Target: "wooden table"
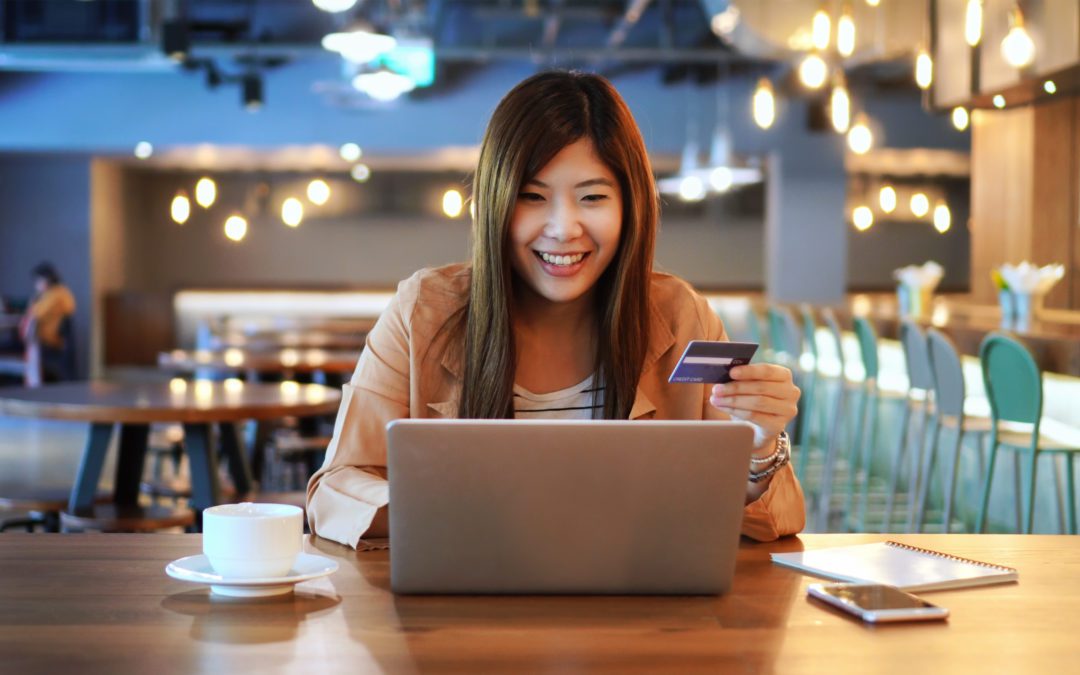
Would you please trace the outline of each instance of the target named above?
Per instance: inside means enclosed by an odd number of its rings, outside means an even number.
[[[119,425],[119,452],[116,464],[115,503],[133,506],[137,501],[151,423],[183,423],[185,448],[191,462],[192,508],[197,511],[221,502],[216,453],[211,446],[211,424],[219,427],[222,454],[227,457],[229,470],[239,494],[252,489],[252,473],[235,425],[242,420],[267,420],[290,416],[301,417],[335,413],[340,401],[340,392],[320,385],[223,383],[210,382],[145,384],[94,381],[46,385],[35,389],[21,388],[0,389],[0,415],[7,415],[90,422],[91,428],[68,503],[71,512],[91,508],[115,425]]]
[[[158,365],[164,369],[182,372],[192,372],[208,370],[220,373],[248,373],[249,379],[257,381],[262,374],[289,375],[296,373],[312,373],[351,374],[355,368],[361,351],[349,350],[299,349],[284,349],[268,351],[232,347],[224,350],[176,350],[159,353]]]
[[[211,598],[206,587],[171,580],[162,571],[168,561],[201,551],[199,535],[6,535],[0,536],[0,664],[11,673],[230,673],[234,672],[399,673],[899,673],[1069,673],[1077,668],[1076,632],[1080,626],[1080,537],[1004,535],[895,535],[895,540],[1019,568],[1020,583],[925,594],[953,612],[948,622],[871,627],[805,598],[810,578],[770,563],[768,553],[876,541],[883,535],[808,535],[767,544],[742,542],[732,593],[721,597],[395,597],[388,591],[389,567],[386,552],[359,553],[324,540],[309,541],[307,550],[336,558],[342,566],[332,577],[302,585],[295,596],[248,603]]]

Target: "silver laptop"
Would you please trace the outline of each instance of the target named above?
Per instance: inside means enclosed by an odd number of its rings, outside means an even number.
[[[396,420],[387,426],[392,590],[397,593],[468,594],[721,594],[730,587],[738,546],[753,433],[746,423],[671,421],[462,420]]]

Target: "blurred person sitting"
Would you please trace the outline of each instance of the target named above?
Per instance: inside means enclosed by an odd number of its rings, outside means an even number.
[[[76,308],[74,296],[62,282],[54,266],[48,262],[40,262],[32,271],[35,293],[20,324],[20,334],[26,346],[27,366],[25,383],[29,386],[37,386],[43,381],[59,381],[74,378],[72,330],[71,320]]]

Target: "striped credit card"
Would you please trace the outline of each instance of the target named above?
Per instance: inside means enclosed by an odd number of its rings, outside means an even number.
[[[729,372],[731,368],[749,363],[758,347],[755,343],[726,342],[694,340],[690,341],[679,361],[669,378],[669,383],[726,383],[732,380]]]

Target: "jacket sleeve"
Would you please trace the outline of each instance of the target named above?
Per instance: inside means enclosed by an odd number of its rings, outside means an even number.
[[[363,534],[370,526],[378,509],[388,504],[389,496],[386,478],[386,424],[395,419],[409,417],[410,345],[408,318],[415,303],[415,293],[402,282],[397,293],[370,332],[350,382],[345,385],[332,439],[322,468],[312,476],[307,489],[308,524],[313,534],[355,547]]]
[[[745,506],[742,527],[742,534],[758,541],[770,541],[782,536],[799,533],[805,525],[805,503],[802,489],[789,463],[773,475],[766,490],[759,498]],[[705,299],[698,296],[698,306],[699,314],[709,340],[717,341],[729,339],[718,315],[714,312]],[[703,418],[714,417],[716,412],[709,402],[711,387],[705,386]]]

